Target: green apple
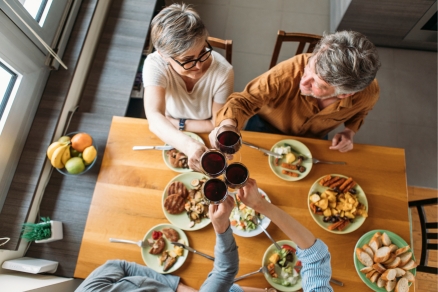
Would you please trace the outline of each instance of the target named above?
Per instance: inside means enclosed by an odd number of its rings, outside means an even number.
[[[78,174],[85,170],[85,165],[82,159],[83,158],[76,157],[72,157],[74,158],[71,158],[66,162],[65,167],[69,174]]]

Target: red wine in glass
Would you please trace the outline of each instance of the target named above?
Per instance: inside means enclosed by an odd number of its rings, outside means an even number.
[[[249,177],[249,172],[245,165],[239,162],[235,162],[228,165],[225,171],[225,175],[224,175],[226,183],[231,189],[237,189],[243,187],[246,183]]]
[[[214,150],[209,150],[203,153],[201,157],[201,166],[204,172],[208,175],[212,177],[216,177],[220,175],[225,171],[226,165],[226,159],[224,155],[224,154],[217,150],[212,149]]]
[[[237,129],[237,128],[231,125],[224,125],[219,128],[217,133],[216,140],[216,144],[217,148],[221,150],[223,153],[230,154],[234,154],[239,151],[239,150],[241,146],[241,138],[240,134]]]
[[[202,192],[205,198],[209,200],[211,204],[212,203],[215,204],[219,204],[223,201],[224,201],[227,195],[227,186],[224,181],[218,178],[211,178],[204,183],[202,188]]]

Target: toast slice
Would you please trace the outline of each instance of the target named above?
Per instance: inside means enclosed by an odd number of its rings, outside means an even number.
[[[373,267],[369,267],[367,266],[365,267],[361,269],[360,268],[360,272],[365,273],[363,274],[367,274],[367,273],[373,270]]]
[[[373,268],[374,269],[381,274],[383,274],[386,270],[386,269],[383,265],[379,263],[376,263],[372,266]]]
[[[382,288],[386,286],[387,281],[382,279],[382,277],[379,277],[377,281],[377,286],[380,288]]]
[[[381,274],[377,272],[375,273],[369,278],[372,283],[376,283],[378,279],[381,275]]]
[[[396,272],[396,277],[398,278],[404,276],[406,273],[406,271],[400,268],[395,268]]]

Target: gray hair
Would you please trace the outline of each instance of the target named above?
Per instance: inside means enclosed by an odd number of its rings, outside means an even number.
[[[360,91],[367,87],[374,79],[380,66],[380,63],[376,47],[362,33],[351,31],[340,31],[333,34],[324,35],[315,48],[313,55],[316,59],[315,64],[315,73],[323,80],[336,88],[336,93],[341,94],[352,93]]]
[[[169,57],[175,57],[184,53],[194,46],[199,43],[200,40],[206,40],[208,36],[208,32],[197,12],[185,4],[179,4],[175,3],[163,9],[156,15],[152,21],[151,38],[152,43],[156,50]]]

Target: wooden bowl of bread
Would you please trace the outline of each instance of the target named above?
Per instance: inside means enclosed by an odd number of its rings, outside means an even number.
[[[386,230],[374,230],[367,233],[360,238],[355,247],[354,260],[356,270],[365,284],[375,291],[387,291],[404,292],[408,291],[411,284],[415,282],[416,266],[417,266],[413,252],[408,244],[400,237],[394,233]]]

